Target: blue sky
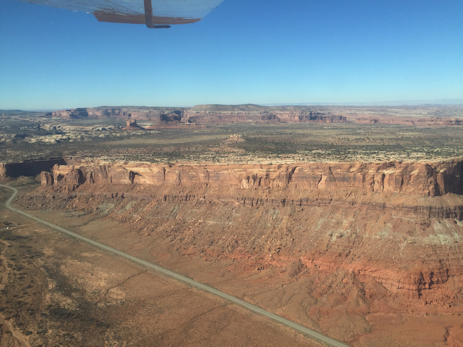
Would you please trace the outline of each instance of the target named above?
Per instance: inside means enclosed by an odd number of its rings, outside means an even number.
[[[0,0],[0,109],[53,109],[109,105],[182,106],[211,103],[228,104],[254,103],[258,104],[301,103],[362,103],[410,100],[463,99],[463,0],[226,0],[199,23],[175,26],[167,30],[150,30],[142,25],[99,23],[92,15],[8,0]]]

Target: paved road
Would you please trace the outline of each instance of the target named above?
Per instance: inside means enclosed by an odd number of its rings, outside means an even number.
[[[328,337],[308,328],[302,326],[282,317],[227,294],[207,285],[195,281],[191,279],[159,266],[140,259],[85,237],[26,213],[11,206],[11,203],[19,192],[15,188],[1,184],[0,186],[12,190],[13,193],[6,203],[7,208],[24,216],[74,238],[127,259],[133,262],[161,273],[193,287],[220,297],[245,308],[253,312],[269,318],[307,336],[332,347],[346,347],[347,345],[338,341]]]

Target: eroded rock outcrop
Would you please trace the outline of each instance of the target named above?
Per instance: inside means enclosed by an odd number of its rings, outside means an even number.
[[[166,184],[185,187],[202,186],[218,187],[229,186],[233,188],[248,189],[287,188],[302,191],[311,190],[356,191],[368,193],[386,192],[420,196],[440,196],[448,193],[463,194],[462,160],[451,160],[440,162],[337,163],[323,163],[272,165],[170,165],[139,163],[132,164],[120,163],[111,163],[96,165],[79,164],[70,166],[57,165],[53,169],[54,185],[71,184],[78,185],[82,183],[115,184],[128,184],[137,183],[157,186]],[[80,173],[81,182],[72,181],[76,171]]]
[[[321,113],[307,112],[302,111],[298,112],[265,112],[253,113],[243,112],[227,113],[189,111],[185,113],[184,121],[191,123],[202,124],[213,124],[236,123],[252,122],[257,123],[274,123],[278,122],[289,123],[346,123],[346,118],[342,116],[330,115]]]
[[[183,121],[191,123],[202,124],[240,123],[244,122],[267,123],[274,123],[278,122],[289,123],[343,123],[347,121],[344,116],[334,115],[310,110],[310,107],[268,107],[256,105],[238,105],[234,106],[226,105],[199,105],[185,111],[183,117]]]
[[[458,289],[463,280],[463,197],[459,195],[416,197],[394,193],[317,190],[308,191],[292,188],[248,189],[223,185],[212,186],[169,184],[158,185],[135,183],[138,173],[120,168],[116,170],[99,165],[97,170],[92,170],[87,177],[82,169],[69,167],[65,171],[62,167],[54,174],[58,183],[42,188],[30,202],[24,200],[21,204],[27,208],[38,206],[51,210],[56,202],[63,209],[63,202],[67,208],[94,212],[131,225],[132,231],[167,239],[187,254],[202,254],[240,259],[257,258],[260,263],[283,268],[298,261],[313,272],[327,276],[345,276],[352,273],[364,295],[374,299],[384,291],[389,295],[430,302],[434,300],[452,305],[463,300]],[[161,170],[158,177],[161,181],[166,173]],[[207,180],[207,174],[203,172],[200,179]],[[298,195],[306,198],[295,199]]]
[[[126,119],[130,117],[135,120],[149,121],[153,123],[152,128],[182,126],[188,124],[215,124],[248,122],[257,123],[339,123],[350,122],[364,124],[395,124],[421,126],[461,126],[463,122],[462,114],[449,109],[440,116],[426,116],[426,114],[434,114],[435,110],[431,108],[429,112],[411,116],[412,110],[396,109],[392,111],[375,113],[374,109],[353,108],[360,113],[346,111],[346,107],[279,106],[241,105],[198,105],[190,108],[158,107],[108,107],[82,108],[56,111],[47,114],[47,117],[51,117],[68,119],[73,118],[111,118]]]
[[[273,123],[277,122],[292,123],[306,122],[313,123],[342,123],[347,121],[344,116],[328,114],[320,112],[311,111],[309,107],[271,107],[252,105],[240,105],[236,106],[218,105],[200,105],[191,108],[129,107],[122,107],[82,108],[50,112],[47,116],[67,119],[74,118],[113,118],[152,121],[155,127],[170,125],[199,124],[212,124],[235,123],[249,122],[258,123]]]
[[[138,125],[136,120],[129,119],[126,123],[126,127],[122,128],[122,130],[130,131],[131,130],[143,130],[143,128],[142,127]]]
[[[54,182],[54,179],[52,174],[48,172],[44,171],[41,174],[41,185],[44,186],[52,186]]]
[[[84,118],[89,118],[89,112],[84,108],[75,108],[77,109],[61,110],[52,112],[47,114],[47,116],[49,116],[57,118],[71,119]]]
[[[74,158],[65,165],[56,165],[51,173],[42,173],[42,187],[18,199],[17,204],[25,209],[66,210],[77,211],[100,223],[91,236],[113,241],[116,248],[123,243],[120,230],[113,232],[99,229],[106,221],[122,223],[139,248],[149,244],[150,256],[168,266],[171,258],[173,268],[178,269],[179,256],[214,263],[214,268],[223,261],[225,268],[218,282],[211,282],[215,287],[227,282],[227,278],[247,276],[247,300],[252,300],[255,286],[267,287],[274,281],[284,284],[278,293],[272,290],[257,302],[272,306],[276,297],[280,298],[301,323],[314,322],[314,328],[336,326],[340,319],[356,321],[345,333],[332,332],[335,337],[349,341],[369,333],[382,326],[382,321],[374,323],[376,318],[392,314],[421,316],[438,313],[452,317],[454,326],[463,312],[463,221],[462,159],[436,162],[322,163],[275,165],[167,165],[143,163],[90,163]],[[243,295],[240,288],[234,295]],[[364,328],[357,330],[360,322]]]
[[[141,120],[157,122],[159,121],[162,115],[174,112],[182,112],[183,108],[153,107],[99,107],[95,108],[82,108],[66,110],[61,110],[48,113],[46,116],[56,118],[62,118],[66,119],[77,118],[82,118],[103,119],[108,118],[125,119],[130,118],[133,120]]]
[[[3,179],[7,177],[7,173],[6,168],[4,163],[0,163],[0,179]]]

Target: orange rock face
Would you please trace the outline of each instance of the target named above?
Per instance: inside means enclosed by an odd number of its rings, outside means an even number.
[[[143,128],[138,125],[136,121],[137,120],[127,120],[126,125],[127,126],[121,129],[124,130],[142,130]]]
[[[463,340],[460,327],[463,308],[463,211],[462,160],[431,162],[347,163],[313,163],[278,165],[166,165],[143,163],[87,163],[74,160],[71,165],[55,165],[52,174],[42,173],[42,187],[17,203],[25,208],[64,209],[78,210],[128,225],[129,230],[140,238],[140,244],[149,244],[153,258],[165,262],[170,251],[194,259],[204,259],[206,272],[212,272],[222,260],[226,266],[221,276],[237,276],[237,287],[227,287],[227,280],[212,283],[238,296],[246,294],[246,298],[270,309],[278,296],[292,298],[276,310],[281,314],[356,346],[380,345],[384,341],[393,346],[419,340],[418,345],[444,346],[446,341],[454,341],[454,346]],[[412,334],[418,323],[431,328],[428,335]],[[273,284],[277,287],[261,297],[254,294]],[[401,340],[391,332],[402,328]],[[404,327],[390,319],[406,320]],[[172,260],[174,268],[186,266]],[[246,280],[246,287],[238,284],[243,276]],[[105,240],[119,238],[104,234]],[[209,262],[216,264],[211,268],[206,267]]]
[[[449,221],[441,228],[458,228],[455,247],[462,237],[460,224],[463,219],[462,180],[462,160],[452,160],[444,162],[424,163],[375,163],[367,164],[357,163],[333,164],[323,163],[284,165],[186,165],[130,164],[118,163],[98,165],[55,165],[52,176],[46,173],[42,174],[42,185],[81,191],[119,189],[126,198],[138,196],[165,202],[206,202],[217,204],[228,204],[256,209],[294,208],[308,211],[321,208],[342,224],[342,215],[356,210],[358,214],[353,220],[357,233],[369,235],[365,247],[369,247],[376,242],[372,235],[383,230],[383,226],[370,225],[372,219],[381,220],[386,214],[385,224],[391,223],[390,217],[418,219],[424,230],[429,228],[430,218],[443,218]],[[327,230],[332,230],[326,241],[318,240],[307,249],[300,249],[302,262],[309,267],[316,266],[319,271],[330,273],[343,269],[357,273],[360,278],[372,278],[391,292],[417,293],[448,281],[449,269],[438,264],[430,267],[424,265],[426,257],[417,257],[419,263],[414,270],[391,270],[391,264],[376,261],[371,264],[363,262],[350,262],[347,266],[343,258],[337,259],[336,252],[346,254],[350,253],[349,239],[352,232],[328,225]],[[403,242],[411,225],[403,220],[387,228],[391,232],[405,232]],[[336,246],[334,253],[328,252],[318,243],[331,242]],[[309,230],[326,217],[320,216],[305,226]],[[298,223],[294,220],[286,222],[297,228]],[[390,253],[398,253],[392,247]],[[434,223],[433,229],[441,227]],[[143,193],[136,187],[143,187]],[[261,225],[268,225],[263,219]],[[365,249],[361,253],[370,253]],[[426,233],[428,238],[433,236]]]
[[[307,106],[291,106],[287,107],[248,105],[199,105],[189,108],[143,107],[113,107],[91,108],[81,108],[51,112],[47,116],[67,119],[74,118],[114,118],[125,119],[129,117],[134,120],[152,121],[154,127],[179,126],[183,124],[216,124],[239,123],[342,123],[348,122],[362,124],[391,124],[417,126],[463,126],[463,120],[460,113],[457,117],[439,116],[435,117],[423,115],[419,117],[409,115],[406,108],[400,108],[394,113],[385,115],[380,112],[373,111],[369,114],[345,112],[335,107],[328,107],[320,109]],[[428,109],[424,107],[427,111],[434,112],[433,108]]]
[[[369,193],[382,192],[399,193],[405,195],[428,196],[440,196],[448,193],[463,194],[462,171],[462,160],[451,160],[439,162],[346,163],[322,163],[275,165],[192,165],[134,164],[117,163],[98,165],[58,165],[53,168],[54,184],[72,184],[79,185],[85,182],[103,184],[130,184],[137,183],[157,186],[162,185],[169,185],[187,187],[199,186],[222,187],[227,186],[238,189],[288,188],[302,192],[315,190],[352,191]]]
[[[7,177],[7,173],[5,165],[6,164],[0,163],[0,178],[5,178]]]
[[[41,185],[44,186],[52,186],[54,182],[53,176],[51,173],[44,171],[41,174]]]
[[[343,116],[339,116],[320,113],[308,112],[264,112],[258,113],[242,112],[238,113],[216,112],[197,112],[187,111],[184,115],[184,121],[199,124],[212,124],[235,123],[251,122],[262,123],[273,123],[277,122],[292,123],[345,123],[347,119]]]
[[[183,108],[175,109],[163,108],[145,109],[109,108],[96,109],[92,108],[82,108],[67,110],[62,110],[49,113],[48,116],[58,118],[70,119],[75,118],[120,118],[124,119],[129,117],[133,120],[138,120],[153,121],[158,126],[186,124],[213,124],[236,123],[248,122],[259,123],[273,123],[277,122],[290,123],[342,123],[346,122],[346,117],[342,116],[304,110],[287,110],[283,111],[278,108],[266,107],[259,107],[255,110],[249,111],[242,110],[238,111],[233,111],[227,110],[227,108],[234,109],[234,106],[226,107],[224,111],[220,106],[214,105],[209,106],[198,106],[191,108]]]

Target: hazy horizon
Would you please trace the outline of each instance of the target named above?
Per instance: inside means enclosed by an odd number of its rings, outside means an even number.
[[[271,107],[274,106],[330,106],[346,106],[351,107],[360,106],[358,107],[365,106],[390,107],[397,106],[397,107],[404,106],[439,106],[443,107],[448,106],[463,106],[463,99],[441,99],[437,100],[392,101],[381,103],[322,103],[310,102],[290,103],[268,104],[246,103],[248,104],[216,104],[219,105],[224,105],[235,106],[251,104],[254,105]],[[51,112],[61,110],[66,110],[80,108],[118,107],[169,107],[176,108],[174,107],[188,108],[203,104],[196,104],[194,105],[183,106],[173,105],[102,105],[84,106],[84,105],[73,107],[39,109],[8,109],[0,107],[0,111],[16,111],[39,112]]]

